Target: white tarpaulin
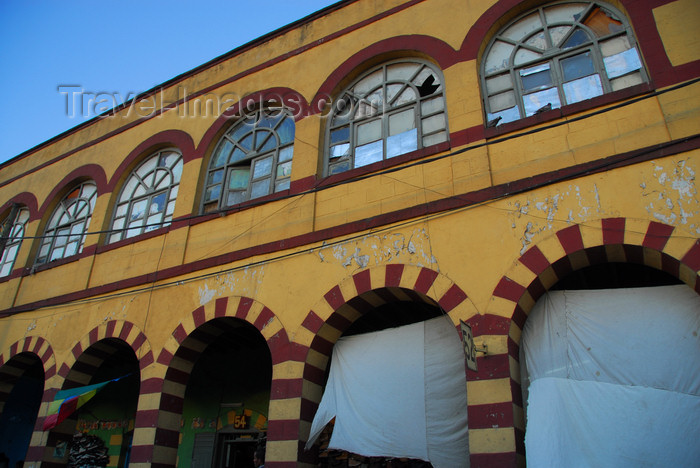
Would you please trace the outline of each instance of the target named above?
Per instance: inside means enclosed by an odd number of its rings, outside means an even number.
[[[700,466],[700,301],[700,296],[685,285],[652,288],[550,292],[537,302],[524,326],[521,349],[522,384],[527,403],[526,450],[528,468],[551,467],[638,467]]]
[[[372,333],[340,338],[334,347],[328,382],[312,425],[308,449],[329,421],[336,417],[329,447],[365,456],[402,457],[430,461],[435,468],[456,468],[469,466],[467,420],[466,380],[463,349],[456,328],[447,317],[443,316],[428,321]]]

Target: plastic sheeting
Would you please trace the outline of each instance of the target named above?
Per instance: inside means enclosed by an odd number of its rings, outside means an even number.
[[[647,288],[585,291],[559,291],[548,293],[534,307],[524,327],[521,348],[522,382],[527,403],[526,452],[528,467],[643,467],[698,466],[700,456],[700,355],[700,296],[684,285]]]
[[[312,425],[307,449],[312,445],[327,423],[336,418],[329,447],[365,456],[402,457],[430,461],[435,468],[456,468],[469,466],[466,385],[464,355],[459,336],[450,320],[443,316],[423,322],[377,332],[341,338],[334,346],[328,383]]]

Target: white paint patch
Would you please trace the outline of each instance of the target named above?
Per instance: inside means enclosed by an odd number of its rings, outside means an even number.
[[[687,159],[663,161],[664,165],[660,163],[655,163],[651,180],[644,181],[640,186],[642,190],[642,196],[650,200],[646,205],[647,212],[655,219],[660,222],[671,225],[684,225],[696,234],[700,234],[700,227],[697,222],[692,222],[700,212],[700,204],[697,198],[697,188],[695,182],[695,171],[689,164]]]
[[[421,266],[425,265],[435,268],[437,261],[430,251],[430,242],[426,229],[414,229],[408,238],[403,233],[390,233],[382,235],[368,235],[359,239],[336,245],[318,249],[318,254],[320,261],[328,263],[334,261],[343,267],[356,269],[376,265],[386,264],[400,257],[403,262],[411,263]]]

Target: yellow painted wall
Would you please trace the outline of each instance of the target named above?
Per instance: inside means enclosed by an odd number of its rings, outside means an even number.
[[[527,285],[535,275],[517,262],[522,254],[537,244],[548,255],[562,257],[561,246],[553,241],[556,232],[577,223],[587,244],[602,245],[600,219],[622,217],[632,226],[658,222],[675,227],[668,249],[682,256],[700,236],[700,214],[695,177],[700,169],[700,150],[693,150],[519,192],[441,213],[421,214],[365,231],[359,222],[439,200],[471,200],[477,191],[570,167],[696,135],[700,125],[700,84],[696,83],[579,121],[588,111],[543,124],[505,135],[503,141],[476,140],[430,156],[444,156],[426,164],[406,163],[396,171],[231,212],[206,221],[171,227],[167,232],[0,283],[0,311],[114,283],[197,262],[354,223],[352,234],[328,234],[325,239],[190,271],[78,301],[57,304],[0,318],[0,353],[8,354],[11,345],[29,336],[44,336],[55,352],[58,367],[71,360],[70,351],[94,328],[113,320],[133,322],[155,352],[173,346],[172,332],[200,306],[210,308],[218,297],[249,297],[271,309],[292,341],[308,346],[313,336],[301,324],[328,291],[362,271],[395,263],[432,269],[463,289],[475,313],[509,316],[513,308],[492,293],[505,273]],[[210,86],[215,96],[239,96],[277,86],[299,91],[309,102],[336,68],[351,56],[376,42],[399,35],[420,34],[435,37],[457,51],[471,26],[495,2],[426,0],[392,15],[388,15],[227,84],[224,80],[406,3],[360,0],[184,78],[153,99],[174,102],[186,88],[189,94]],[[150,136],[168,130],[180,130],[190,137],[201,155],[209,152],[200,145],[217,116],[187,117],[183,108],[175,108],[97,143],[97,139],[134,121],[138,116],[123,109],[117,116],[96,121],[0,169],[0,185],[0,203],[28,190],[42,207],[56,186],[71,172],[89,164],[101,166],[107,181],[115,179],[121,161]],[[478,61],[466,59],[443,70],[449,130],[454,136],[483,125]],[[674,66],[700,59],[696,22],[697,1],[679,0],[653,10],[663,44]],[[315,114],[297,121],[292,181],[322,176],[324,119]],[[204,157],[185,163],[175,217],[198,215],[199,180],[209,161]],[[496,429],[471,431],[472,449],[482,454],[515,450],[512,432]],[[468,384],[470,405],[510,400],[509,382],[491,381]],[[100,195],[90,229],[97,232],[109,228],[108,214],[120,189]],[[31,240],[25,240],[16,266],[32,267],[34,251]],[[274,375],[295,379],[304,370],[297,366],[277,365]],[[28,224],[26,236],[38,236],[50,212]],[[33,169],[85,144],[90,145],[41,169]],[[489,348],[507,352],[506,342],[489,337]],[[681,271],[684,281],[694,283],[696,272]],[[160,370],[144,369],[143,374],[161,378]],[[278,457],[297,449],[280,445]],[[290,418],[290,409],[280,402],[280,414]],[[625,241],[640,246],[642,233]],[[98,235],[90,236],[86,246],[98,244]],[[444,292],[436,289],[429,294],[436,301]],[[318,394],[319,388],[306,389],[307,394]]]

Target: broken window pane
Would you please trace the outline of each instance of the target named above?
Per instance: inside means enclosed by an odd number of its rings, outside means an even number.
[[[331,147],[330,152],[330,157],[333,158],[339,158],[345,156],[349,154],[350,147],[350,143],[343,143],[345,144],[336,145]]]
[[[603,94],[603,90],[600,78],[597,74],[595,74],[572,81],[563,84],[566,101],[569,104],[589,99]]]
[[[544,110],[548,107],[552,109],[560,107],[560,101],[557,88],[550,88],[545,90],[523,96],[524,106],[525,112],[527,116],[534,115],[536,112]]]
[[[564,22],[573,22],[575,19],[575,15],[580,15],[582,11],[586,8],[587,4],[583,3],[575,3],[571,4],[563,4],[545,8],[545,16],[548,24]]]
[[[240,148],[236,148],[231,155],[231,156],[228,162],[229,164],[232,163],[240,161],[246,159],[247,155]]]
[[[549,63],[544,63],[528,68],[519,70],[522,82],[523,90],[526,91],[538,89],[552,84],[551,72]]]
[[[363,146],[358,146],[355,151],[355,167],[360,167],[383,160],[383,139]]]
[[[563,59],[560,62],[562,69],[564,81],[569,81],[577,79],[582,77],[591,75],[595,73],[595,69],[590,52],[585,52],[585,53]]]
[[[393,157],[413,151],[417,150],[417,128],[412,129],[404,132],[387,138],[387,158]]]
[[[601,37],[612,33],[621,31],[623,27],[621,22],[611,17],[610,14],[597,7],[596,7],[583,23],[594,31],[597,36]]]
[[[639,57],[635,48],[633,48],[623,52],[604,58],[605,67],[608,77],[612,79],[637,70],[641,69],[641,63]]]

